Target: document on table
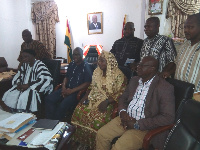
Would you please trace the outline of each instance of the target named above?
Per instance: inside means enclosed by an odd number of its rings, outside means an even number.
[[[0,122],[0,127],[7,128],[15,129],[16,128],[22,123],[28,119],[34,116],[32,115],[34,114],[24,113],[17,113],[1,121]]]
[[[12,113],[7,112],[0,109],[0,121],[5,119],[13,115]]]
[[[51,130],[41,130],[40,129],[41,133],[35,137],[34,138],[29,144],[34,145],[43,145],[47,144],[50,139],[61,129],[64,124],[64,122],[60,122],[60,123],[56,125],[56,126],[53,130],[49,131]]]

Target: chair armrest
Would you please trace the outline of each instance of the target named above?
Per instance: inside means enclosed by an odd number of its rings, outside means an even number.
[[[172,127],[175,125],[173,124],[170,125],[159,127],[155,129],[149,131],[145,136],[143,140],[143,144],[142,147],[143,145],[143,150],[148,150],[150,145],[150,140],[156,135],[165,131],[172,129]]]
[[[57,85],[54,89],[54,91],[55,91],[62,87],[62,84]]]
[[[80,90],[77,95],[77,97],[78,103],[81,99],[81,96],[86,92],[88,88],[86,88],[81,90]]]

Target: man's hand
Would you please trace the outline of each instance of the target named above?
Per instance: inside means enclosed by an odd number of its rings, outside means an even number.
[[[67,88],[68,89],[64,88],[62,90],[62,95],[64,98],[69,95],[73,93],[73,89]]]
[[[98,107],[99,111],[102,113],[106,111],[108,104],[109,106],[109,102],[110,101],[106,100],[102,102],[101,102]]]
[[[120,114],[121,121],[121,125],[123,126],[125,130],[129,129],[133,129],[134,127],[134,123],[135,125],[136,119],[131,117],[130,117],[126,111],[122,111]]]
[[[28,84],[24,84],[22,85],[18,84],[17,86],[17,90],[21,91],[22,92],[26,90],[30,87]]]
[[[136,123],[136,119],[135,118],[131,118],[131,120],[127,121],[126,124],[125,129],[134,129],[134,124]]]
[[[83,104],[84,101],[88,99],[87,95],[86,97],[85,95],[80,101],[80,102],[78,103]]]
[[[132,72],[133,71],[134,72],[137,68],[137,63],[134,62],[130,64],[130,68]]]
[[[125,129],[127,125],[127,121],[131,120],[131,118],[126,111],[121,111],[120,114],[121,124]]]
[[[162,72],[158,74],[159,76],[165,79],[165,78],[170,77],[170,73],[168,72]]]

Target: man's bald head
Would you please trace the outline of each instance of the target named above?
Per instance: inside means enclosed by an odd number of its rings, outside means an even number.
[[[143,82],[146,82],[147,81],[157,74],[158,66],[158,60],[151,56],[147,56],[143,58],[140,62],[137,67],[137,73],[139,77],[141,77]]]

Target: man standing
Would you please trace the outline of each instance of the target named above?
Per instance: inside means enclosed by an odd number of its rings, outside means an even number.
[[[158,17],[152,17],[147,19],[144,27],[145,35],[146,33],[147,37],[144,41],[141,51],[141,59],[146,56],[152,56],[158,60],[159,62],[159,68],[158,70],[161,76],[165,78],[169,77],[170,75],[174,74],[176,67],[174,62],[176,55],[176,50],[174,45],[173,40],[165,36],[157,34],[159,33],[160,21]]]
[[[118,108],[119,116],[114,119],[110,122],[104,126],[98,131],[96,141],[96,146],[97,150],[109,150],[111,146],[111,142],[113,138],[121,136],[117,141],[112,147],[112,150],[124,150],[128,149],[135,150],[142,148],[143,139],[145,135],[149,130],[162,126],[168,125],[174,122],[175,114],[175,100],[173,86],[166,81],[162,78],[157,75],[158,64],[158,60],[151,56],[148,56],[143,58],[141,62],[138,64],[137,69],[138,76],[132,78],[129,83],[125,91],[120,98]],[[155,137],[152,141],[154,147],[160,150],[162,149],[168,132],[165,132]]]
[[[45,104],[46,118],[51,119],[62,120],[65,116],[66,112],[70,110],[75,108],[78,103],[77,99],[76,99],[78,91],[79,91],[86,88],[90,85],[92,78],[92,74],[89,67],[88,63],[83,61],[83,52],[81,48],[78,47],[74,49],[73,54],[73,62],[70,63],[68,67],[67,72],[62,85],[62,89],[56,91],[49,95],[45,98]]]
[[[99,22],[97,22],[97,17],[98,16],[94,15],[92,17],[92,23],[90,23],[89,28],[89,30],[101,29],[101,23]]]
[[[34,40],[32,39],[32,35],[30,31],[27,29],[25,29],[22,33],[22,37],[24,41],[21,46],[21,49],[20,54],[18,58],[18,61],[21,62],[22,60],[21,52],[25,49],[31,49],[35,51],[36,55],[35,57],[37,60],[50,59],[52,58],[52,56],[48,50],[46,48],[40,41]]]
[[[178,51],[176,62],[177,70],[176,68],[175,78],[181,80],[195,84],[195,92],[200,92],[200,13],[199,13],[197,14],[196,14],[189,16],[184,25],[184,29],[185,37],[187,40],[183,43],[181,47]]]
[[[134,37],[134,30],[135,32],[134,23],[132,22],[127,22],[123,30],[124,30],[124,37],[114,42],[114,43],[110,52],[113,53],[117,60],[119,67],[124,67],[125,63],[128,57],[130,59],[135,59],[135,64],[140,61],[140,53],[143,42],[144,41],[136,37]],[[132,65],[135,67],[131,68],[131,69],[135,70],[136,65]]]

